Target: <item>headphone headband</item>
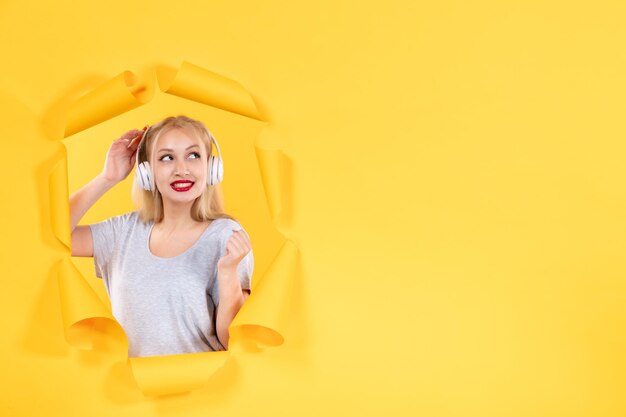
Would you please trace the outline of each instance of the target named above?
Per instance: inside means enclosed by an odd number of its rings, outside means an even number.
[[[139,161],[139,156],[140,150],[142,146],[145,146],[145,137],[147,136],[147,132],[150,130],[151,126],[146,126],[146,127],[143,132],[137,148],[136,155],[136,164],[138,167]]]

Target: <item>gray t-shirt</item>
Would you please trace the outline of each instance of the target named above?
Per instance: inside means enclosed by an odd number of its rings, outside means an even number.
[[[217,261],[225,254],[226,243],[233,230],[241,230],[242,226],[234,220],[224,218],[213,220],[195,244],[182,254],[171,258],[162,258],[151,254],[148,244],[153,222],[143,223],[135,211],[90,225],[93,239],[93,251],[96,276],[102,278],[111,302],[113,315],[125,331],[129,341],[129,357],[147,356],[225,350],[216,335],[216,307],[219,303],[219,293],[217,275]],[[239,264],[238,269],[242,289],[250,289],[250,282],[254,266],[252,250]]]

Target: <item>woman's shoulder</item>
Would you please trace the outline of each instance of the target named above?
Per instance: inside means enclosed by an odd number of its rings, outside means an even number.
[[[103,223],[107,223],[120,230],[133,229],[143,229],[150,228],[154,221],[143,221],[138,211],[132,211],[125,213],[119,215],[113,216],[104,221]]]
[[[110,216],[99,222],[93,224],[104,224],[121,225],[136,222],[139,218],[137,212],[129,212],[127,213]]]
[[[140,219],[139,213],[136,211],[132,211],[130,212],[129,212],[114,216],[109,219],[124,224],[129,224],[138,222]]]

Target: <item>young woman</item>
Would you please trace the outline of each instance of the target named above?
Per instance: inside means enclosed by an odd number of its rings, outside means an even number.
[[[111,303],[114,316],[126,332],[129,344],[129,357],[147,356],[222,350],[228,349],[228,327],[250,293],[250,281],[254,264],[249,237],[238,222],[223,212],[223,204],[216,184],[220,181],[221,160],[211,155],[212,143],[219,149],[217,142],[202,123],[184,116],[167,118],[149,128],[129,131],[113,142],[107,154],[103,171],[70,198],[72,256],[94,257],[96,276],[103,278]],[[86,226],[76,226],[83,215],[105,192],[127,177],[136,161],[138,165],[133,193],[138,210]]]

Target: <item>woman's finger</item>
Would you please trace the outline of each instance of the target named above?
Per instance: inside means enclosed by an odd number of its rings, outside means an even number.
[[[228,250],[235,259],[239,258],[241,256],[241,252],[239,248],[231,241],[230,240],[227,244],[227,248]]]
[[[243,234],[241,230],[239,231],[235,231],[232,235],[233,238],[237,241],[239,246],[243,251],[247,253],[250,250],[251,246],[249,242],[244,233]]]
[[[129,131],[128,131],[121,135],[118,140],[129,140],[133,139],[138,136],[142,136],[140,135],[144,132],[141,130],[134,129]]]
[[[242,228],[242,236],[245,241],[250,248],[251,248],[251,241],[249,236]]]
[[[140,135],[130,140],[127,147],[130,148],[136,149],[138,146],[141,139],[141,135]]]
[[[232,246],[236,248],[237,253],[240,254],[243,252],[243,248],[240,242],[239,243],[233,234],[229,240],[229,242]]]
[[[251,242],[249,236],[245,230],[243,229],[239,229],[241,230],[234,231],[247,245],[251,247]]]

